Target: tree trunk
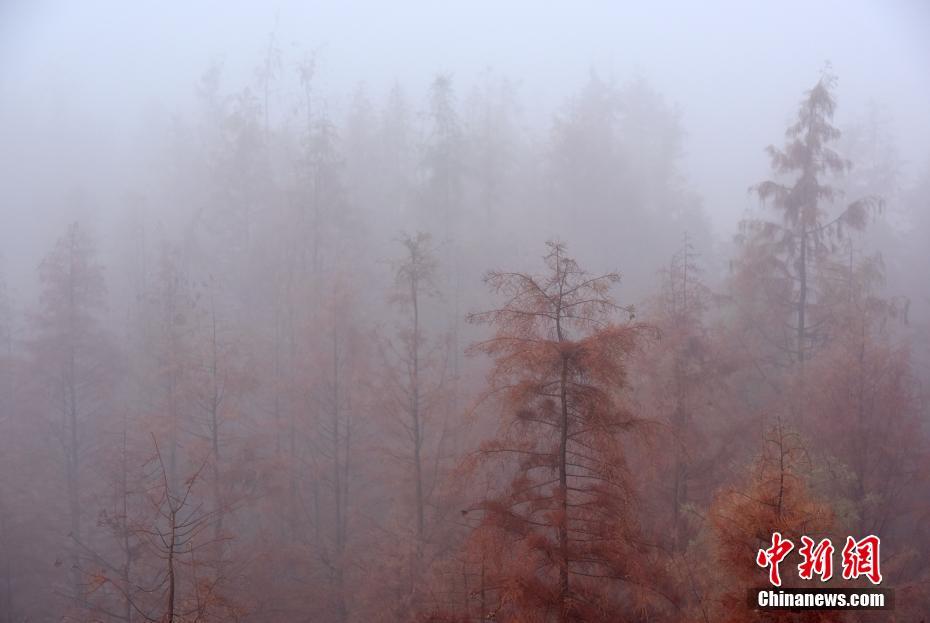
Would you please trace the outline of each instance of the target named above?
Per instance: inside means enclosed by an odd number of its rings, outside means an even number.
[[[561,416],[559,429],[560,439],[558,462],[560,494],[560,509],[558,526],[559,568],[559,623],[565,623],[569,620],[567,608],[567,603],[569,599],[568,520],[567,457],[569,418],[569,412],[567,391],[568,375],[568,360],[566,354],[562,352],[562,361],[560,379],[560,402]],[[564,339],[561,325],[562,311],[561,305],[562,299],[562,293],[560,285],[559,299],[556,315],[556,328],[558,341],[561,346]],[[564,277],[560,274],[560,278],[564,281]]]
[[[798,324],[797,329],[797,359],[803,369],[803,364],[805,356],[806,322],[807,300],[808,296],[807,271],[807,234],[806,229],[802,229],[799,265],[799,279],[800,283],[799,292],[799,299],[797,313]]]
[[[567,468],[568,418],[567,387],[568,361],[563,357],[560,385],[561,418],[560,429],[559,466],[560,500],[560,517],[558,527],[559,565],[559,620],[564,623],[569,620],[567,615],[566,606],[569,595],[568,540],[568,513]]]
[[[412,374],[411,383],[412,405],[411,411],[414,437],[415,500],[416,506],[416,555],[418,568],[422,560],[425,527],[424,510],[424,494],[422,464],[422,433],[420,406],[419,353],[420,339],[418,289],[418,281],[415,268],[411,273],[410,289],[413,311],[413,326],[411,340]]]
[[[167,566],[168,592],[165,619],[166,623],[174,623],[176,584],[174,557],[176,547],[177,531],[176,510],[172,508],[170,512],[170,534],[169,545],[167,553]],[[165,492],[169,497],[169,504],[172,504],[170,497],[170,492]]]

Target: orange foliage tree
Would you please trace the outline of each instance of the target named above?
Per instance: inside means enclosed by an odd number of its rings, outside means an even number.
[[[771,613],[762,613],[748,609],[747,589],[767,586],[767,572],[756,564],[757,551],[771,547],[773,533],[778,532],[799,547],[801,535],[806,535],[818,542],[833,528],[833,513],[829,506],[816,500],[806,480],[811,469],[810,460],[798,434],[778,420],[767,430],[761,454],[753,465],[747,483],[724,490],[712,506],[709,513],[710,539],[694,544],[695,550],[705,546],[705,569],[698,563],[691,570],[695,598],[687,620],[739,623],[754,621],[834,621],[835,613],[825,611]],[[779,565],[783,586],[797,585],[797,568],[792,554]],[[702,560],[696,554],[691,560]]]
[[[486,279],[492,290],[506,299],[501,307],[470,316],[470,321],[492,325],[496,334],[471,349],[494,358],[487,397],[499,398],[504,417],[498,437],[484,444],[477,456],[479,466],[499,458],[509,480],[465,513],[479,518],[472,539],[485,554],[480,576],[481,618],[493,617],[500,621],[632,621],[635,612],[669,608],[671,599],[660,597],[662,581],[654,572],[653,557],[643,544],[635,515],[635,496],[623,446],[628,433],[638,429],[638,420],[624,403],[628,359],[645,327],[615,320],[619,311],[632,320],[632,309],[618,306],[610,296],[610,287],[620,279],[615,273],[592,277],[566,255],[564,245],[550,241],[545,261],[547,272],[541,276],[508,272],[491,272]]]
[[[870,195],[848,203],[836,213],[830,213],[830,204],[841,199],[841,192],[825,180],[830,175],[843,174],[851,168],[851,162],[841,157],[831,146],[840,136],[840,131],[831,124],[836,105],[833,93],[837,78],[826,71],[801,102],[796,122],[786,130],[786,143],[782,150],[771,145],[767,149],[776,179],[763,181],[753,188],[761,200],[770,202],[780,216],[780,221],[756,220],[743,223],[741,229],[747,245],[742,264],[748,276],[765,286],[768,303],[774,311],[782,314],[777,325],[760,327],[767,332],[767,339],[787,353],[791,361],[804,362],[822,341],[825,320],[821,312],[816,279],[820,265],[836,250],[836,241],[843,239],[846,229],[863,229],[869,211],[881,206],[881,200]]]

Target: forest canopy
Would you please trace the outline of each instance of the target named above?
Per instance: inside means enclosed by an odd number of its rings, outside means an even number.
[[[361,83],[345,95],[330,86],[325,52],[297,53],[275,28],[260,43],[244,78],[219,61],[198,68],[191,105],[159,117],[133,145],[135,168],[93,159],[101,153],[35,129],[35,153],[48,153],[49,170],[7,167],[0,214],[8,224],[0,269],[0,623],[455,622],[566,623],[920,620],[930,609],[930,290],[925,273],[930,226],[930,171],[905,167],[878,106],[861,118],[844,112],[843,68],[811,58],[799,87],[773,98],[787,107],[752,123],[777,130],[750,149],[767,168],[752,179],[725,169],[702,181],[689,164],[688,100],[677,102],[646,74],[621,78],[594,68],[550,110],[523,90],[519,79],[488,69],[475,82],[433,69],[422,89],[395,79],[383,90]],[[881,587],[895,590],[895,611],[763,613],[747,607],[747,591],[770,585],[766,559],[782,538],[811,551],[826,538],[836,547],[834,576],[823,584],[786,557],[778,581],[786,588],[870,588],[870,574],[844,578],[841,566],[871,534],[881,537]],[[741,215],[715,206],[700,190],[724,184],[746,201]],[[71,149],[95,171],[89,176],[64,165]],[[758,74],[738,88],[782,90]]]

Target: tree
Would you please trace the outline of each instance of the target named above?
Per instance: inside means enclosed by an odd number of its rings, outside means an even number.
[[[447,75],[437,75],[430,88],[427,116],[430,124],[428,141],[424,147],[422,162],[425,178],[425,200],[428,206],[437,216],[444,241],[456,239],[459,203],[461,202],[462,184],[462,167],[463,149],[461,123],[455,107],[455,99],[451,76]]]
[[[520,161],[517,157],[518,139],[515,123],[519,111],[516,103],[513,84],[505,78],[497,78],[487,69],[480,86],[475,89],[466,103],[465,130],[464,136],[468,147],[466,154],[467,166],[472,184],[471,194],[476,206],[482,213],[481,236],[494,235],[506,208],[510,207],[507,201],[514,192],[513,183],[514,167]]]
[[[147,297],[149,316],[144,323],[144,361],[140,373],[139,383],[150,412],[150,425],[158,433],[166,459],[169,484],[175,490],[179,485],[179,475],[183,467],[185,442],[192,414],[191,394],[194,384],[194,339],[197,334],[197,324],[202,313],[199,290],[191,281],[187,267],[182,264],[177,248],[165,242],[162,246],[158,274]]]
[[[338,263],[343,248],[340,244],[351,229],[344,181],[344,159],[339,150],[339,138],[336,125],[327,117],[321,115],[307,131],[298,168],[298,180],[297,193],[300,204],[296,233],[309,239],[309,246],[301,240],[298,273],[309,269],[312,278],[320,279],[325,271],[332,271]],[[308,249],[310,255],[308,259],[304,248]]]
[[[851,530],[864,534],[881,532],[888,536],[896,529],[909,534],[910,516],[917,509],[909,502],[914,488],[920,486],[921,462],[927,447],[920,433],[919,385],[914,373],[909,344],[899,342],[896,333],[905,317],[908,305],[906,301],[879,296],[878,290],[883,280],[882,262],[878,256],[859,259],[851,246],[847,261],[824,267],[821,303],[839,321],[831,328],[830,342],[809,365],[811,411],[816,414],[812,426],[824,452],[839,463],[830,489],[847,497],[854,511],[848,519]]]
[[[156,438],[151,435],[154,452],[138,472],[127,465],[126,438],[119,459],[123,477],[116,493],[117,504],[112,514],[103,514],[100,522],[120,544],[122,562],[116,564],[97,552],[90,552],[98,571],[90,575],[89,585],[95,593],[110,589],[119,597],[120,609],[110,609],[105,601],[97,601],[87,610],[128,622],[161,623],[236,621],[241,611],[219,590],[225,578],[217,574],[208,576],[201,567],[213,565],[214,561],[205,559],[205,553],[216,550],[217,537],[202,536],[214,525],[219,508],[206,510],[196,491],[210,458],[200,463],[178,488],[170,483],[169,472]],[[131,473],[132,485],[127,484]]]
[[[787,354],[791,361],[802,364],[821,343],[824,325],[828,320],[820,314],[815,275],[819,265],[835,251],[837,241],[843,239],[846,229],[863,229],[869,211],[882,205],[879,197],[867,196],[848,203],[838,214],[831,214],[828,207],[841,198],[841,193],[824,178],[847,172],[853,165],[832,149],[831,144],[840,137],[840,131],[831,124],[836,105],[833,94],[837,78],[826,70],[813,88],[807,92],[800,105],[796,122],[786,130],[786,145],[781,149],[771,146],[767,148],[776,180],[763,181],[752,189],[764,203],[768,200],[781,217],[778,221],[754,220],[741,224],[741,239],[746,245],[742,265],[748,278],[760,283],[766,290],[767,303],[788,316],[771,329],[768,338]]]
[[[270,174],[267,159],[267,136],[261,120],[263,110],[258,98],[246,87],[241,92],[210,107],[206,112],[219,115],[220,124],[207,148],[208,170],[213,182],[206,210],[197,215],[209,231],[215,235],[232,263],[231,270],[240,270],[246,275],[247,262],[253,250],[259,205],[264,191],[268,190]],[[208,120],[215,124],[215,119]]]
[[[359,465],[357,457],[358,433],[365,407],[364,396],[367,354],[360,325],[351,310],[357,305],[354,292],[345,284],[345,276],[333,276],[332,290],[319,316],[307,319],[306,329],[311,336],[308,345],[311,350],[308,373],[312,374],[307,394],[309,451],[303,480],[310,485],[309,504],[304,504],[313,533],[312,554],[327,580],[326,609],[332,620],[343,622],[349,619],[353,605],[349,592],[352,585],[349,575],[353,569],[354,503]]]
[[[637,419],[623,403],[628,358],[645,329],[641,325],[614,322],[616,313],[633,311],[618,306],[609,295],[610,286],[620,280],[616,273],[592,277],[567,256],[563,244],[550,241],[545,259],[547,273],[539,277],[523,273],[491,272],[486,279],[491,289],[505,298],[502,307],[470,316],[471,321],[492,325],[496,334],[471,349],[494,357],[487,395],[500,398],[503,414],[501,434],[481,447],[481,461],[509,456],[510,480],[501,490],[480,501],[471,511],[480,516],[476,533],[480,539],[496,534],[511,561],[487,572],[496,576],[488,582],[497,594],[494,616],[501,621],[621,621],[632,620],[635,609],[658,607],[657,577],[648,578],[650,554],[641,546],[635,514],[633,484],[624,456],[623,439],[637,427]]]
[[[7,440],[13,439],[12,417],[14,413],[14,387],[13,324],[12,306],[3,273],[0,273],[0,438]],[[0,559],[4,560],[0,567],[0,610],[7,613],[4,623],[12,623],[18,611],[14,600],[13,549],[13,541],[10,528],[12,523],[11,483],[4,481],[0,486]],[[5,443],[0,446],[0,472],[12,473],[12,464],[8,464],[12,448]]]
[[[685,235],[681,246],[661,274],[661,290],[644,311],[650,325],[655,327],[660,338],[647,344],[635,363],[637,397],[644,410],[663,422],[662,453],[650,444],[646,449],[650,456],[638,457],[641,463],[657,470],[644,470],[647,475],[655,472],[650,488],[661,493],[653,514],[657,517],[671,517],[661,530],[668,536],[669,547],[674,554],[681,553],[690,536],[685,515],[687,507],[697,502],[707,502],[713,479],[719,476],[714,468],[723,446],[719,418],[714,417],[725,400],[725,383],[732,366],[730,359],[722,350],[716,333],[706,319],[715,297],[703,280],[703,270],[689,236]]]
[[[383,178],[382,185],[384,189],[381,210],[386,212],[386,216],[394,221],[407,222],[411,217],[413,192],[417,162],[417,152],[413,134],[412,114],[404,91],[400,83],[394,83],[390,90],[379,114],[376,145],[379,151]]]
[[[426,538],[425,517],[429,494],[436,473],[429,474],[430,468],[428,464],[432,458],[427,442],[432,436],[428,423],[436,408],[437,393],[441,387],[442,379],[429,379],[429,370],[444,362],[436,362],[435,349],[430,347],[422,325],[421,312],[424,299],[439,296],[434,282],[436,266],[430,247],[430,235],[420,232],[415,236],[405,236],[401,239],[407,255],[397,266],[395,274],[396,291],[391,300],[409,316],[405,326],[399,333],[399,344],[391,343],[391,350],[399,361],[401,369],[393,380],[399,409],[404,416],[402,424],[412,444],[411,460],[414,475],[417,557],[421,559]],[[444,347],[441,341],[438,348]]]
[[[459,376],[461,307],[460,295],[462,274],[461,257],[461,227],[464,175],[464,144],[460,118],[456,109],[452,77],[447,75],[437,75],[430,88],[427,116],[429,123],[429,138],[424,146],[421,164],[424,178],[422,196],[424,207],[429,210],[427,220],[432,229],[440,231],[445,252],[444,264],[448,289],[452,295],[450,310],[452,361],[451,377],[456,380]],[[452,388],[450,409],[455,410],[456,390]]]
[[[218,296],[219,286],[211,278],[206,286],[209,306],[193,339],[195,346],[191,391],[194,402],[200,412],[192,418],[200,430],[194,433],[209,446],[210,481],[215,512],[214,541],[221,546],[225,541],[223,527],[226,509],[232,505],[231,499],[234,478],[249,466],[232,442],[235,435],[229,430],[235,422],[240,403],[254,384],[254,376],[247,371],[248,363],[242,354],[241,344],[230,335],[230,327],[220,315]],[[222,559],[222,552],[217,552],[217,559]]]
[[[151,590],[161,589],[164,600],[163,613],[159,619],[169,623],[182,620],[193,615],[195,620],[204,620],[207,609],[215,605],[217,599],[215,590],[221,579],[217,577],[204,586],[197,574],[197,554],[205,548],[212,548],[215,540],[199,538],[201,532],[206,531],[216,521],[215,516],[219,509],[204,511],[201,504],[196,504],[192,496],[193,490],[206,466],[206,461],[184,481],[184,486],[176,492],[172,492],[164,462],[154,436],[155,456],[153,462],[155,466],[154,477],[157,482],[146,491],[146,495],[156,512],[155,521],[138,529],[145,539],[148,545],[164,565],[164,571],[156,576],[164,579]],[[186,597],[181,594],[181,568],[189,571],[190,593]]]
[[[85,490],[83,471],[85,455],[93,440],[94,426],[99,423],[108,393],[107,381],[111,378],[112,355],[107,336],[98,324],[98,316],[106,305],[106,290],[102,266],[97,262],[95,247],[91,238],[77,223],[72,223],[40,265],[39,272],[42,286],[39,309],[33,318],[33,335],[31,346],[35,374],[45,393],[52,414],[51,425],[63,453],[69,535],[76,543],[82,539],[84,524],[83,494]],[[84,600],[77,549],[71,546],[73,597],[79,602]]]
[[[35,344],[20,322],[11,292],[0,274],[0,622],[17,623],[31,619],[56,619],[76,605],[74,581],[79,572],[75,567],[76,552],[72,549],[73,539],[67,539],[69,520],[68,492],[61,487],[67,482],[63,475],[67,455],[62,451],[60,435],[53,435],[62,424],[60,412],[50,411],[58,405],[48,400],[54,380],[49,371],[37,367]],[[92,457],[86,450],[81,452],[81,467],[84,474]],[[83,507],[88,500],[85,494],[79,501]],[[86,422],[81,422],[82,432],[86,432]]]
[[[550,228],[584,236],[593,261],[629,266],[624,281],[626,289],[643,298],[652,294],[654,276],[678,246],[681,230],[689,230],[697,247],[702,250],[709,246],[710,233],[695,195],[683,184],[678,162],[683,134],[677,112],[643,79],[619,85],[592,72],[588,80],[554,120],[546,156],[545,180],[539,182],[546,195],[540,199],[549,209]],[[587,228],[586,223],[599,223],[597,228]]]
[[[420,232],[415,235],[403,235],[400,240],[406,253],[395,265],[394,286],[390,299],[401,314],[402,319],[396,335],[382,343],[382,357],[385,363],[386,378],[382,390],[387,399],[386,408],[392,419],[388,422],[389,435],[381,449],[401,471],[391,471],[386,487],[398,492],[400,502],[395,505],[401,538],[392,530],[385,548],[394,552],[386,555],[396,558],[403,571],[387,582],[394,585],[396,610],[408,612],[419,607],[412,602],[423,587],[423,575],[430,563],[426,556],[427,548],[436,537],[435,494],[439,481],[448,421],[444,391],[445,376],[449,344],[443,337],[431,339],[427,330],[427,302],[440,296],[435,283],[437,265],[428,234]]]
[[[817,539],[829,536],[833,523],[833,513],[827,505],[817,501],[809,489],[807,477],[811,469],[811,462],[798,434],[777,418],[773,426],[766,431],[762,451],[752,467],[747,483],[723,490],[709,511],[712,555],[703,557],[713,561],[711,568],[688,569],[695,575],[697,602],[694,606],[703,621],[719,621],[734,623],[765,620],[746,606],[746,589],[764,584],[765,572],[755,562],[758,551],[769,547],[774,531],[798,545],[802,534]],[[787,612],[782,615],[772,616],[770,620],[801,621],[833,621],[834,613],[809,610],[802,615]],[[785,562],[780,569],[784,585],[791,586],[797,579],[796,566]]]

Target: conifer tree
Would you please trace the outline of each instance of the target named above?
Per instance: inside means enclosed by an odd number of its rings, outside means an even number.
[[[78,552],[75,542],[81,542],[85,527],[84,495],[87,490],[85,464],[104,411],[109,389],[107,383],[112,377],[112,352],[106,335],[100,327],[99,318],[106,305],[106,289],[102,267],[97,260],[95,247],[90,235],[75,222],[70,225],[40,265],[39,272],[42,287],[39,308],[33,319],[33,336],[31,346],[35,375],[45,394],[51,427],[62,450],[71,556],[71,593],[79,604],[84,598]]]
[[[776,179],[763,181],[752,188],[761,200],[769,203],[779,216],[777,220],[751,220],[741,224],[741,240],[747,244],[741,262],[746,278],[764,289],[764,305],[771,306],[777,315],[772,325],[764,328],[768,340],[784,352],[793,363],[804,363],[823,342],[825,318],[820,313],[820,302],[816,275],[823,262],[833,254],[849,229],[860,230],[865,226],[869,212],[881,206],[881,199],[871,196],[862,197],[831,210],[832,206],[843,199],[842,194],[831,182],[831,176],[846,174],[853,164],[839,155],[832,147],[841,133],[832,123],[836,105],[834,94],[837,78],[827,70],[801,101],[796,121],[785,131],[786,143],[782,149],[770,145],[767,150]]]
[[[501,400],[502,420],[500,435],[482,446],[480,454],[484,462],[507,457],[504,468],[510,479],[469,511],[479,517],[476,538],[496,538],[499,550],[508,552],[487,570],[496,596],[481,615],[503,621],[634,621],[636,611],[670,606],[661,596],[661,582],[652,573],[650,554],[642,546],[636,520],[634,483],[625,458],[624,441],[637,427],[637,419],[624,402],[628,360],[645,328],[617,320],[618,313],[631,313],[632,309],[619,307],[610,296],[610,288],[620,277],[614,273],[591,277],[568,256],[562,243],[550,242],[545,260],[547,272],[539,277],[525,273],[493,272],[486,277],[490,288],[505,299],[499,308],[470,316],[472,321],[490,324],[496,333],[472,348],[494,358],[487,394]]]
[[[783,423],[779,417],[766,432],[761,453],[752,467],[747,481],[725,489],[711,507],[709,515],[710,528],[713,533],[709,569],[698,566],[693,570],[699,577],[694,581],[701,587],[696,589],[701,598],[698,609],[705,620],[739,623],[751,621],[832,621],[835,613],[812,610],[799,616],[789,612],[769,615],[751,611],[746,602],[747,589],[765,585],[768,571],[756,563],[759,550],[769,548],[775,531],[799,548],[801,536],[808,536],[817,542],[831,535],[834,521],[832,510],[811,492],[808,479],[811,468],[810,459],[798,433]],[[779,568],[780,578],[784,586],[797,585],[797,564],[790,561],[784,559]]]

